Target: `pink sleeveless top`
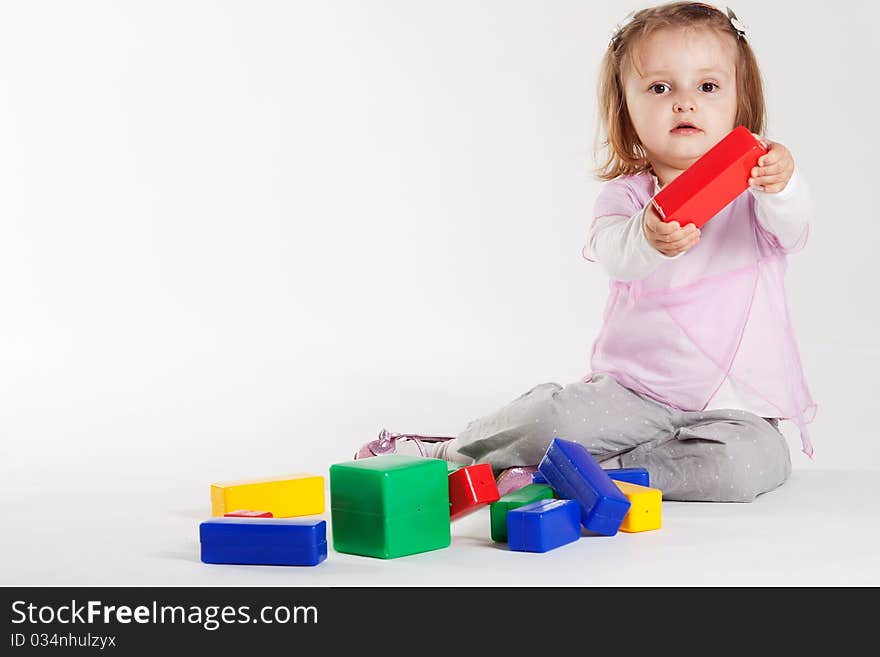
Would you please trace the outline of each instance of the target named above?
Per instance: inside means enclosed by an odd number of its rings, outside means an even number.
[[[799,428],[804,452],[812,458],[813,450],[806,427],[817,411],[806,382],[788,308],[784,283],[787,251],[757,220],[754,196],[746,190],[703,227],[699,244],[681,257],[661,262],[651,274],[637,281],[611,280],[602,328],[592,347],[591,373],[606,372],[623,386],[682,411],[704,410],[726,377],[778,409],[777,417],[792,420]],[[649,203],[654,193],[654,180],[650,173],[621,177],[604,184],[595,206],[593,220],[607,215],[633,216]],[[802,248],[806,234],[797,247]]]

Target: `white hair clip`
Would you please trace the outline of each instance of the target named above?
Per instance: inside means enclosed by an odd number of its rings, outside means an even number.
[[[746,27],[737,17],[733,10],[728,7],[725,7],[728,19],[730,20],[731,24],[741,38],[745,38],[746,34],[745,27]]]

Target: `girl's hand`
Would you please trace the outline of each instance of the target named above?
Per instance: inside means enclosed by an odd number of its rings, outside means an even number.
[[[792,176],[794,169],[794,163],[792,154],[785,146],[779,143],[765,140],[758,135],[753,133],[756,139],[769,151],[758,159],[758,165],[751,170],[751,176],[749,180],[749,185],[767,193],[775,193],[783,190]]]
[[[690,249],[699,242],[701,231],[691,223],[681,227],[677,221],[667,223],[660,218],[651,204],[646,211],[643,226],[645,235],[649,243],[657,250],[667,256],[674,256]]]

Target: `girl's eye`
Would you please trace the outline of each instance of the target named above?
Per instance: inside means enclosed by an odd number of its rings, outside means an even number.
[[[664,94],[664,90],[670,88],[666,83],[656,83],[649,88],[656,95]],[[709,93],[714,92],[718,87],[717,83],[707,82],[700,85],[700,90]]]

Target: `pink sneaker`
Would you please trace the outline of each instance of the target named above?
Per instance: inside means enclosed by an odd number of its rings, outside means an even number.
[[[538,471],[538,466],[519,466],[506,469],[499,475],[496,481],[499,493],[502,497],[507,494],[532,483],[533,474]]]
[[[405,434],[391,433],[383,428],[380,432],[378,438],[362,446],[356,453],[354,457],[355,460],[380,455],[396,453],[397,440],[408,441],[412,441],[416,446],[422,456],[429,457],[429,451],[426,444],[443,442],[454,439],[455,437],[424,436],[416,434]]]

